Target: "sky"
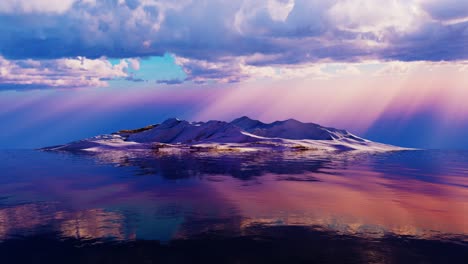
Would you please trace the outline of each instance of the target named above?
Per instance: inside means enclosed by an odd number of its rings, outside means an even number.
[[[345,129],[372,140],[409,147],[452,149],[468,149],[468,2],[456,0],[259,0],[255,1],[189,0],[1,0],[0,6],[0,148],[34,148],[65,143],[82,138],[126,128],[134,128],[160,122],[169,117],[177,117],[193,121],[230,120],[245,115],[267,122],[290,118]]]

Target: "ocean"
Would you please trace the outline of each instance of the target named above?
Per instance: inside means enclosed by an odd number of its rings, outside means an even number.
[[[468,151],[423,150],[379,153],[333,153],[321,154],[311,151],[264,153],[165,153],[149,152],[135,153],[115,152],[96,154],[48,152],[33,150],[2,150],[0,156],[0,263],[293,263],[468,263]]]

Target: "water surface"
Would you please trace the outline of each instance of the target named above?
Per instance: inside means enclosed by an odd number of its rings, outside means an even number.
[[[468,151],[411,151],[376,154],[329,153],[324,155],[311,152],[296,152],[251,154],[231,153],[164,154],[139,152],[135,153],[113,152],[95,155],[16,150],[0,152],[0,257],[7,263],[105,263],[208,262],[249,263],[272,262],[361,263],[468,263]]]

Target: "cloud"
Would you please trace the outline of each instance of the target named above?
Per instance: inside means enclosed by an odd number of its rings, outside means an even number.
[[[468,21],[454,24],[445,25],[438,22],[433,22],[425,25],[416,32],[412,34],[404,34],[398,37],[398,41],[391,46],[382,51],[382,57],[388,60],[414,61],[418,60],[429,61],[459,61],[468,59]]]
[[[173,85],[177,84],[181,84],[185,81],[184,80],[176,79],[171,79],[167,80],[157,80],[156,83],[161,84]]]
[[[135,9],[131,1],[106,1],[98,0],[94,3],[83,1],[75,2],[72,8],[61,14],[48,14],[41,12],[0,14],[0,54],[10,59],[22,59],[26,58],[45,59],[52,59],[68,57],[83,56],[89,58],[109,57],[124,58],[135,57],[136,53],[142,56],[164,54],[153,49],[146,48],[144,43],[152,41],[148,37],[158,30],[158,23],[163,19],[157,4],[138,5]],[[44,1],[36,1],[45,5]]]
[[[125,60],[121,60],[119,64],[113,65],[106,59],[87,59],[82,57],[50,60],[10,60],[0,57],[0,76],[1,90],[11,89],[16,90],[26,89],[55,88],[86,87],[100,87],[107,86],[107,81],[116,78],[125,78],[130,75],[126,72],[130,64]]]
[[[23,60],[28,59],[43,60],[60,59],[80,56],[96,60],[102,57],[119,58],[158,56],[169,53],[181,58],[180,63],[188,75],[187,81],[197,82],[211,80],[222,82],[235,82],[250,78],[247,72],[260,67],[265,73],[270,67],[293,68],[328,61],[353,63],[367,60],[424,61],[458,61],[468,59],[468,22],[462,19],[467,17],[464,1],[402,0],[386,1],[364,0],[285,0],[229,1],[214,0],[198,1],[182,0],[166,1],[144,0],[66,0],[54,5],[53,0],[31,1],[7,1],[0,3],[0,54],[7,59]],[[139,67],[137,60],[127,61],[136,71]]]
[[[29,0],[2,0],[0,3],[0,13],[58,13],[62,13],[70,9],[77,0],[43,0],[39,1]]]
[[[131,58],[127,59],[128,62],[130,67],[134,70],[138,71],[140,68],[140,63],[139,59]]]
[[[360,63],[348,63],[318,62],[294,64],[279,64],[269,65],[265,63],[256,64],[255,62],[261,61],[269,58],[260,54],[256,54],[252,56],[238,57],[224,57],[219,62],[213,62],[176,57],[176,62],[187,74],[185,81],[192,81],[198,83],[207,83],[211,82],[226,83],[232,83],[244,81],[268,79],[279,80],[285,80],[298,78],[321,79],[328,79],[339,76],[357,75],[361,73],[359,69]],[[333,71],[327,70],[333,67]],[[168,85],[172,82],[164,82]]]
[[[468,4],[466,1],[452,0],[439,1],[433,0],[426,0],[422,2],[422,6],[434,19],[443,20],[448,20],[457,19],[468,18]]]
[[[387,62],[384,67],[377,71],[375,75],[378,76],[396,76],[408,74],[415,66],[422,63],[418,62],[408,62],[394,61],[392,62]]]
[[[191,59],[180,57],[176,57],[176,63],[181,66],[184,71],[187,75],[186,81],[192,81],[196,83],[203,83],[209,81],[216,81],[224,83],[238,82],[248,77],[248,76],[242,73],[241,66],[241,61],[234,57],[221,58],[215,62],[205,60]]]
[[[379,36],[386,33],[390,29],[397,32],[405,32],[413,30],[418,26],[418,22],[423,19],[424,14],[421,11],[420,7],[413,1],[387,1],[382,5],[382,1],[368,0],[344,0],[338,1],[327,11],[329,18],[336,27],[347,31],[358,32],[362,33],[367,32],[371,32]]]

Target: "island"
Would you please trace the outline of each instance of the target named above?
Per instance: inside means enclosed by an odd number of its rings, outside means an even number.
[[[371,141],[357,136],[345,130],[322,126],[314,123],[304,123],[294,119],[266,123],[244,116],[229,122],[213,120],[206,122],[191,122],[174,118],[170,118],[159,124],[151,125],[142,128],[129,130],[123,130],[110,134],[101,135],[77,141],[62,145],[43,148],[42,150],[53,151],[81,151],[90,152],[150,150],[158,152],[172,152],[176,151],[191,152],[241,152],[264,151],[323,151],[327,152],[334,151],[360,151],[379,152],[409,150],[405,148]]]

